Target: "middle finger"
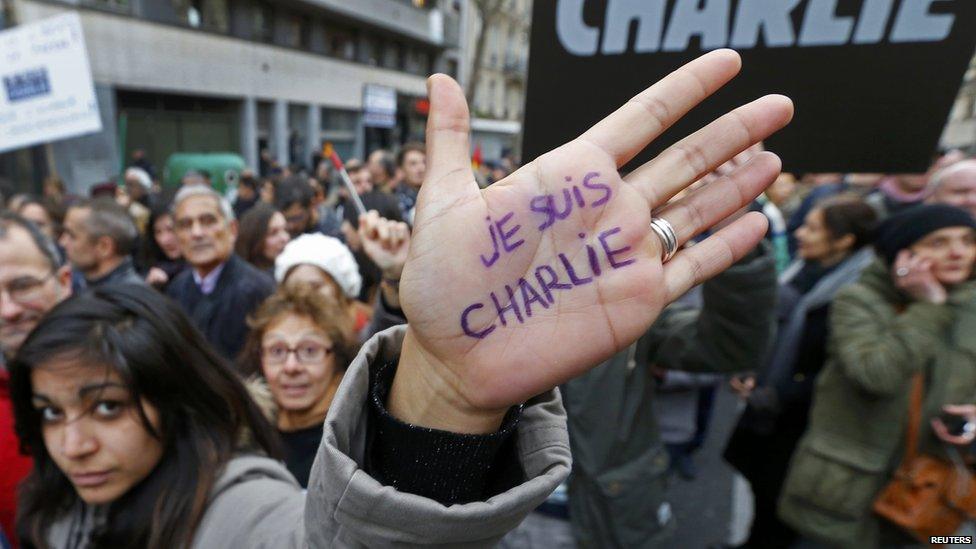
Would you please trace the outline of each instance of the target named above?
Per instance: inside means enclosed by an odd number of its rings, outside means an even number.
[[[670,147],[629,174],[624,181],[635,186],[645,197],[651,207],[659,206],[689,185],[715,169],[733,157],[765,139],[788,123],[793,115],[793,103],[785,96],[769,95],[733,110]]]

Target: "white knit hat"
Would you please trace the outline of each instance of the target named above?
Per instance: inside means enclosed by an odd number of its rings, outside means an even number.
[[[143,169],[136,167],[129,167],[124,174],[124,180],[134,179],[136,181],[147,191],[151,190],[152,182],[148,173]]]
[[[349,249],[340,240],[319,233],[302,235],[288,243],[275,262],[275,278],[279,285],[291,269],[299,265],[307,264],[319,267],[333,278],[349,298],[356,298],[360,292],[362,281],[357,263]]]

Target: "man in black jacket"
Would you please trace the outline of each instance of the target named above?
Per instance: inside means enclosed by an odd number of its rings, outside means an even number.
[[[144,284],[143,279],[136,273],[131,255],[138,239],[138,229],[127,211],[110,198],[99,198],[78,203],[70,207],[65,216],[63,233],[60,242],[73,269],[84,277],[77,279],[75,291],[111,284],[127,283]]]
[[[192,268],[185,270],[172,281],[167,289],[167,294],[179,303],[210,342],[227,358],[233,360],[240,353],[247,331],[246,318],[274,289],[273,279],[232,253],[238,229],[230,204],[220,195],[208,187],[184,187],[174,198],[174,217],[176,234],[184,257]]]

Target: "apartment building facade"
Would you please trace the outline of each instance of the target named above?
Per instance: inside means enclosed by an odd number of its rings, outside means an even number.
[[[102,132],[0,156],[0,175],[15,180],[22,189],[27,179],[54,172],[63,177],[71,190],[84,194],[91,185],[115,178],[133,150],[142,148],[158,167],[174,152],[237,152],[255,169],[267,155],[284,165],[308,166],[325,141],[332,142],[343,157],[361,156],[378,147],[393,147],[412,139],[423,139],[427,112],[425,77],[436,70],[456,74],[460,63],[460,1],[446,0],[6,0],[15,24],[29,23],[68,11],[77,11],[81,19],[103,125]],[[369,111],[377,102],[396,109],[373,117]]]

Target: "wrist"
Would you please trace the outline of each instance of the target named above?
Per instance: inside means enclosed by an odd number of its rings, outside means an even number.
[[[402,266],[399,267],[394,267],[383,269],[381,272],[382,280],[389,282],[397,286],[402,275]]]
[[[459,388],[462,382],[455,373],[461,369],[442,361],[423,348],[408,325],[398,366],[387,403],[389,413],[404,423],[456,433],[481,434],[496,432],[500,426],[508,409],[485,409],[472,405]]]

